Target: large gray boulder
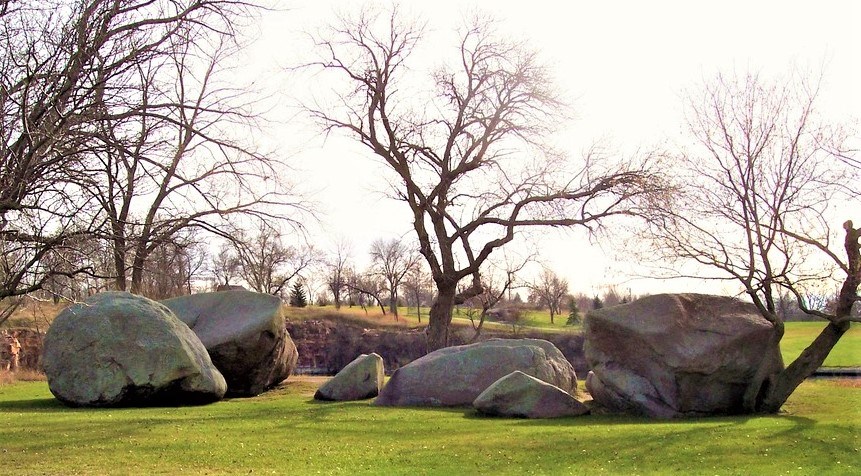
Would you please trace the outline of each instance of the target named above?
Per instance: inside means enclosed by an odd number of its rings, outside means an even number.
[[[478,395],[493,383],[506,375],[517,370],[557,386],[567,392],[574,392],[577,384],[575,371],[563,355],[552,343],[537,339],[491,339],[483,342],[441,349],[428,354],[396,370],[376,400],[375,405],[394,406],[470,406]]]
[[[161,301],[194,331],[227,381],[229,396],[252,396],[257,395],[286,379],[297,366],[298,352],[286,328],[281,299],[271,295],[239,290],[219,292],[194,294]]]
[[[337,401],[346,401],[366,399],[376,397],[383,386],[385,374],[383,358],[374,352],[370,354],[362,354],[347,365],[331,379],[325,383],[316,391],[314,398],[318,400]]]
[[[498,380],[480,394],[472,404],[480,413],[488,415],[527,418],[552,418],[583,415],[589,413],[589,409],[569,393],[555,386],[519,371],[515,371]]]
[[[722,414],[744,413],[744,397],[749,388],[756,395],[765,380],[783,367],[773,325],[760,316],[753,305],[729,297],[694,294],[662,294],[644,298],[631,303],[590,312],[585,321],[585,356],[592,369],[585,383],[596,404],[613,411],[665,418]],[[757,375],[760,366],[767,371]]]
[[[43,363],[50,390],[59,401],[72,406],[134,406],[199,404],[220,400],[226,392],[226,381],[213,364],[197,336],[168,309],[157,302],[124,292],[107,292],[92,296],[83,303],[69,306],[56,317],[44,338]]]

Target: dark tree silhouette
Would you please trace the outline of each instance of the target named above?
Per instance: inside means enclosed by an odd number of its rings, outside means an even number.
[[[406,64],[413,49],[424,35],[423,28],[403,20],[394,10],[388,15],[361,14],[353,19],[346,19],[317,41],[323,59],[313,65],[337,75],[343,84],[337,107],[308,107],[327,131],[339,130],[356,139],[384,162],[392,174],[393,194],[410,208],[420,251],[427,263],[438,294],[430,309],[428,333],[429,350],[447,346],[453,306],[484,292],[479,270],[494,251],[512,241],[518,228],[536,226],[597,226],[603,218],[636,213],[638,200],[663,190],[652,173],[640,165],[603,163],[593,155],[575,163],[563,159],[545,140],[563,118],[565,106],[552,86],[549,73],[533,51],[494,32],[491,22],[478,20],[469,25],[462,34],[456,56],[429,77],[435,89],[427,94],[411,89],[415,80]]]

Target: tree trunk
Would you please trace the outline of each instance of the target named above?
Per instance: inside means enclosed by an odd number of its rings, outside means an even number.
[[[400,320],[399,319],[399,316],[397,306],[398,297],[397,296],[393,291],[390,296],[389,303],[389,307],[390,311],[394,316],[396,321]]]
[[[132,266],[131,287],[130,292],[134,294],[141,294],[144,274],[144,269],[149,253],[144,246],[138,245],[134,257]]]
[[[438,293],[431,306],[429,314],[429,324],[427,329],[428,347],[428,351],[431,352],[448,346],[449,342],[449,329],[452,318],[452,312],[454,305],[456,293],[456,287],[449,288],[438,288]]]
[[[846,320],[837,324],[829,323],[814,341],[786,369],[779,374],[767,392],[764,399],[758,406],[757,411],[764,413],[776,413],[800,384],[820,367],[835,345],[850,327],[850,322]]]

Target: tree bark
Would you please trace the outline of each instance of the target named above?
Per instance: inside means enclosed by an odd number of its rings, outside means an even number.
[[[834,313],[834,317],[811,344],[806,348],[798,358],[776,377],[773,385],[768,390],[757,410],[764,413],[776,413],[800,384],[820,367],[833,348],[850,327],[850,319],[852,308],[858,297],[857,290],[861,281],[861,248],[859,244],[861,229],[854,228],[852,221],[848,221],[843,225],[846,232],[844,247],[847,254],[846,272],[847,276],[839,292]]]
[[[837,323],[829,323],[809,347],[805,349],[799,357],[782,372],[776,378],[756,410],[762,413],[776,413],[800,384],[820,367],[838,341],[849,328],[850,324],[848,320]]]
[[[398,297],[394,292],[392,292],[389,301],[389,307],[390,311],[394,316],[396,321],[398,321],[399,317],[397,305]]]
[[[452,311],[455,304],[455,299],[457,292],[455,287],[445,288],[439,287],[438,293],[431,306],[429,314],[429,324],[427,329],[428,351],[431,352],[448,346],[449,340],[449,329],[452,318]]]

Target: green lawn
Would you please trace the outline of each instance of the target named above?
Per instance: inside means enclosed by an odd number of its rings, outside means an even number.
[[[405,474],[643,474],[666,473],[705,474],[845,474],[861,472],[861,389],[836,381],[814,381],[803,384],[779,416],[725,417],[684,421],[658,421],[626,417],[594,416],[555,420],[527,420],[477,417],[470,409],[378,409],[367,402],[315,403],[309,398],[317,384],[290,380],[284,387],[255,398],[229,400],[201,407],[126,409],[72,409],[61,406],[51,397],[44,382],[26,382],[0,386],[0,450],[3,470],[23,474]]]
[[[784,360],[787,365],[801,353],[803,349],[810,345],[826,324],[822,322],[787,322],[785,328],[785,333],[781,343],[781,348]],[[844,335],[831,352],[825,361],[823,366],[838,367],[861,367],[861,325],[853,324],[849,331]]]

